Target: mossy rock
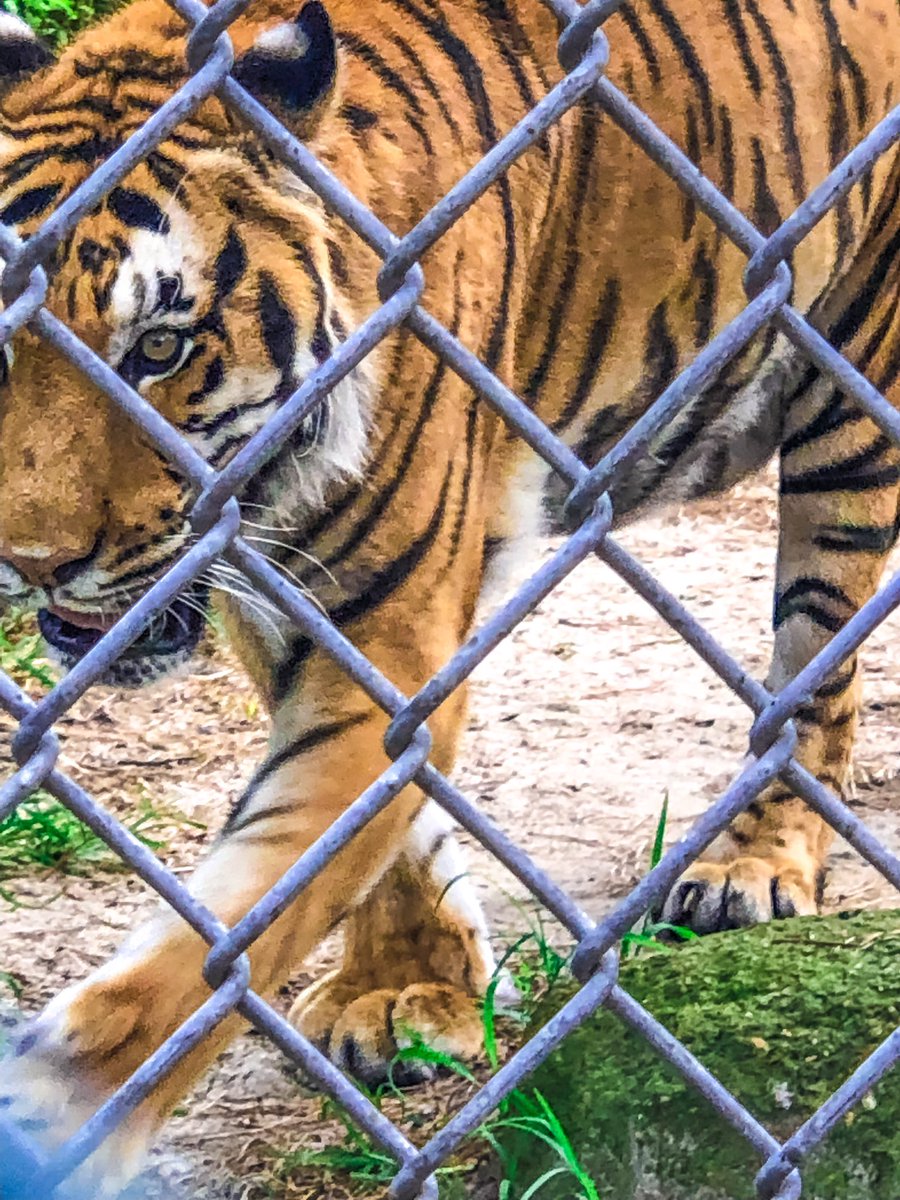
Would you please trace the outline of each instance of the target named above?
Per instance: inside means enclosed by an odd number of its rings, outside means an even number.
[[[671,951],[646,953],[621,965],[621,985],[671,1031],[780,1139],[795,1131],[900,1022],[900,911],[792,920],[711,937]],[[752,1200],[760,1158],[721,1116],[613,1014],[602,1010],[569,1037],[528,1082],[549,1100],[602,1200]],[[894,1070],[839,1124],[803,1169],[803,1200],[898,1200],[900,1196],[900,1072]],[[508,1131],[500,1137],[514,1165],[516,1197],[561,1160],[538,1139]],[[572,1176],[558,1175],[536,1191],[537,1200],[572,1200],[582,1192]],[[534,1023],[532,1032],[544,1023],[575,988],[556,989]]]

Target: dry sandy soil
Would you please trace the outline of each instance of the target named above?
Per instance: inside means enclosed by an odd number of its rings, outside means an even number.
[[[602,914],[627,892],[642,873],[663,797],[670,797],[669,839],[674,839],[722,791],[738,769],[746,742],[748,712],[674,634],[601,563],[587,561],[479,670],[474,684],[468,733],[455,780],[592,914]],[[60,724],[67,769],[101,801],[126,818],[148,800],[157,808],[175,810],[208,827],[208,833],[177,823],[164,832],[163,858],[186,874],[263,752],[266,732],[249,684],[224,654],[201,661],[198,673],[135,695],[97,689]],[[143,1196],[208,1198],[274,1196],[335,1197],[350,1194],[339,1181],[304,1171],[288,1182],[271,1182],[271,1150],[335,1141],[335,1127],[319,1119],[320,1101],[284,1074],[278,1054],[250,1036],[236,1046],[171,1122]],[[645,521],[621,534],[622,539],[754,675],[763,678],[770,645],[769,616],[775,538],[771,482],[765,478],[724,499]],[[0,970],[15,973],[23,986],[22,1006],[32,1012],[60,987],[101,962],[151,901],[143,885],[124,874],[94,873],[86,877],[28,876],[10,884],[20,907],[0,907]],[[881,628],[865,650],[866,703],[855,769],[855,809],[895,850],[899,849],[896,710],[900,707],[900,665],[889,649],[896,634],[895,620]],[[513,901],[523,890],[477,846],[470,847],[472,871],[502,946],[525,928],[525,918]],[[843,844],[836,846],[826,902],[831,909],[895,903],[890,887]],[[463,1099],[465,1085],[427,1090],[416,1099],[417,1119],[425,1121]],[[287,988],[280,1005],[335,955],[330,945]]]

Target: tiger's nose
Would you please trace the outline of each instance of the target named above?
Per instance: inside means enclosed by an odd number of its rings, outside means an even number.
[[[0,543],[0,559],[12,566],[31,586],[48,588],[62,585],[71,581],[94,560],[99,549],[99,541],[85,554],[83,549],[54,549],[38,545],[20,546],[16,545],[4,546]]]

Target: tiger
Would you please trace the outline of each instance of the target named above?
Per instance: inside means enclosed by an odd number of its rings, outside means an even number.
[[[250,123],[213,91],[89,213],[46,260],[46,307],[215,468],[223,468],[380,305],[380,255],[331,212]],[[514,162],[423,256],[421,306],[589,466],[598,462],[747,302],[746,253],[730,241],[589,93]],[[566,490],[550,468],[450,364],[401,321],[269,458],[237,498],[245,531],[266,520],[280,531],[272,557],[400,692],[412,697],[470,636],[483,588],[521,554]],[[262,0],[232,24],[233,76],[398,237],[410,230],[560,79],[557,17],[539,0]],[[892,107],[900,71],[900,10],[893,0],[631,0],[608,19],[609,77],[767,237]],[[779,454],[779,540],[769,689],[781,689],[872,596],[898,532],[899,452],[863,411],[770,324],[656,435],[650,448],[608,490],[615,526],[658,506],[722,493]],[[446,812],[410,783],[339,852],[248,950],[253,990],[269,996],[332,929],[343,930],[343,960],[296,999],[288,1020],[338,1067],[372,1086],[414,1036],[468,1062],[482,1050],[478,1004],[496,971],[490,935]],[[192,486],[98,385],[26,324],[5,342],[0,383],[0,598],[35,611],[47,646],[69,668],[195,543]],[[210,568],[108,668],[106,684],[144,685],[190,659],[213,605],[271,717],[268,752],[191,881],[191,893],[226,926],[233,926],[387,767],[385,712],[321,649],[224,562]],[[11,12],[0,18],[0,219],[26,238],[189,77],[186,23],[162,0],[136,0],[53,55]],[[205,941],[169,908],[136,929],[112,960],[50,1002],[1,1069],[0,1110],[49,1150],[63,1142],[207,999]],[[894,404],[900,403],[900,151],[894,146],[800,243],[790,258],[792,304]],[[831,830],[777,779],[683,875],[665,902],[664,918],[702,934],[818,911]],[[60,1188],[59,1195],[113,1197],[136,1175],[165,1116],[245,1024],[233,1012],[173,1067]],[[846,789],[861,677],[853,656],[796,712],[797,760],[839,796]],[[431,763],[452,770],[466,714],[462,687],[430,715]]]

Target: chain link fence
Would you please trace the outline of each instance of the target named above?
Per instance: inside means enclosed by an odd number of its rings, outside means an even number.
[[[97,834],[211,946],[204,972],[212,995],[65,1144],[48,1157],[25,1133],[0,1117],[2,1195],[49,1196],[217,1024],[236,1010],[300,1066],[398,1165],[388,1194],[395,1200],[437,1197],[436,1170],[555,1046],[602,1004],[643,1036],[742,1134],[763,1163],[754,1183],[759,1200],[792,1200],[802,1193],[802,1162],[900,1057],[900,1030],[888,1037],[802,1127],[782,1144],[617,982],[618,941],[729,823],[777,778],[798,794],[898,889],[900,863],[839,799],[796,761],[792,714],[900,603],[900,574],[889,581],[779,693],[753,681],[668,590],[610,536],[612,513],[608,492],[670,421],[709,384],[763,326],[774,325],[900,446],[900,413],[788,303],[792,279],[787,261],[800,242],[900,138],[900,106],[878,125],[767,239],[763,236],[652,121],[603,75],[610,52],[602,26],[623,0],[546,0],[563,29],[557,50],[566,75],[404,238],[398,238],[228,73],[234,61],[227,30],[250,0],[219,0],[210,10],[199,0],[168,0],[193,29],[186,49],[192,77],[25,241],[0,226],[5,309],[0,316],[0,344],[26,325],[62,354],[112,400],[197,490],[190,522],[197,537],[190,549],[40,702],[32,702],[8,677],[0,676],[0,703],[19,724],[13,747],[18,769],[0,789],[0,820],[39,787],[46,789]],[[222,470],[216,472],[163,417],[43,305],[48,283],[42,264],[96,204],[214,91],[244,119],[266,146],[382,257],[378,292],[383,303],[303,384]],[[391,330],[403,324],[443,360],[568,484],[569,539],[412,699],[401,694],[311,602],[240,536],[239,493],[327,395]],[[58,768],[54,724],[193,579],[220,557],[239,569],[392,718],[384,744],[393,763],[233,928],[226,928],[126,829]],[[588,467],[420,304],[425,281],[418,261],[482,193],[558,119],[588,94],[747,256],[745,309],[695,358],[596,467]],[[354,835],[413,781],[516,876],[575,938],[574,972],[583,985],[566,1006],[421,1148],[412,1145],[366,1097],[253,990],[245,951]],[[430,763],[426,722],[432,713],[580,561],[595,553],[661,616],[738,696],[752,713],[751,757],[728,789],[610,914],[597,924]]]

